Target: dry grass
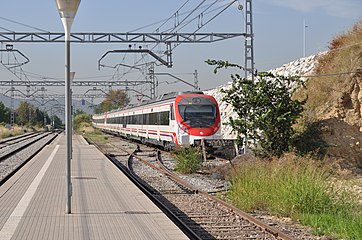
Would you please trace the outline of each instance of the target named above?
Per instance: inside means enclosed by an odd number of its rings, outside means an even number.
[[[329,46],[329,51],[325,54],[319,57],[317,66],[315,71],[316,75],[329,75],[327,76],[313,77],[306,83],[306,89],[302,89],[298,94],[300,96],[308,95],[308,100],[306,106],[308,114],[315,115],[310,117],[312,117],[328,113],[343,96],[343,91],[340,89],[348,89],[352,81],[355,76],[355,72],[362,68],[362,20],[356,24],[346,33],[335,37],[331,42]],[[337,74],[339,73],[350,73],[348,74]]]
[[[8,129],[3,126],[0,125],[0,139],[1,139],[13,136],[24,134],[26,132],[28,132],[32,130],[22,127],[16,126],[11,130]]]

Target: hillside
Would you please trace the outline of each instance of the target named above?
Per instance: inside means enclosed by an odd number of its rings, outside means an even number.
[[[289,75],[308,76],[302,78],[306,83],[306,88],[298,91],[295,97],[302,98],[308,97],[304,112],[303,121],[298,128],[304,130],[304,136],[309,140],[303,143],[304,150],[317,154],[320,158],[329,159],[339,163],[343,167],[355,168],[357,166],[362,167],[362,116],[362,21],[360,21],[347,32],[336,37],[331,41],[327,52],[296,60],[281,67],[269,71],[275,74],[287,76]],[[213,95],[220,104],[221,115],[223,123],[222,133],[225,139],[234,139],[235,137],[227,123],[229,116],[235,116],[231,107],[221,101],[222,97],[220,92],[220,88],[226,88],[230,85],[226,85],[212,90],[207,91],[207,94]]]
[[[317,58],[317,63],[314,70],[315,77],[311,77],[307,82],[306,89],[302,89],[298,94],[308,96],[305,113],[306,120],[318,127],[314,139],[318,138],[320,142],[321,153],[326,157],[340,163],[342,167],[351,167],[358,166],[362,169],[362,150],[361,146],[362,142],[362,72],[362,20],[345,33],[335,37],[329,44],[329,51]]]

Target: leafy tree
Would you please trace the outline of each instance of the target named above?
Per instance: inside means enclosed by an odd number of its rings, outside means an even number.
[[[36,108],[31,104],[27,102],[21,102],[19,106],[16,111],[17,112],[17,116],[16,120],[17,124],[22,125],[36,125],[43,126],[44,124],[44,119],[45,117],[47,123],[50,123],[50,119],[47,113],[42,111],[38,108]]]
[[[74,118],[74,129],[78,131],[79,130],[81,126],[86,125],[91,126],[91,122],[92,120],[90,115],[85,113],[83,113],[76,115]]]
[[[32,106],[27,102],[20,102],[20,103],[16,111],[17,113],[16,123],[20,125],[24,125],[29,124],[29,110],[31,110]]]
[[[62,121],[57,115],[53,115],[52,117],[51,115],[52,120],[54,123],[54,128],[57,129],[64,129],[64,125]]]
[[[40,126],[44,126],[44,117],[47,124],[49,124],[51,120],[47,112],[42,111],[38,108],[34,109],[36,110],[33,110],[34,113],[32,115],[32,120],[31,124],[35,124]],[[35,108],[32,105],[33,109]]]
[[[95,105],[94,108],[94,113],[97,114],[103,113],[102,110],[101,102],[99,105]]]
[[[294,131],[292,126],[301,115],[305,101],[293,100],[292,95],[296,84],[300,84],[299,78],[293,77],[275,76],[270,73],[259,73],[257,79],[254,81],[242,78],[238,74],[232,75],[233,82],[231,88],[221,90],[225,94],[222,100],[231,105],[238,116],[237,120],[230,117],[229,122],[235,132],[237,131],[239,143],[243,140],[240,135],[247,136],[257,141],[259,148],[257,152],[265,156],[280,156],[283,152],[288,151]],[[221,68],[232,66],[241,68],[240,66],[223,61],[216,61],[208,60],[207,63],[216,66],[214,73]]]
[[[10,116],[11,110],[5,106],[1,101],[0,103],[0,123],[8,123],[10,120]]]
[[[40,123],[43,123],[44,121],[44,113],[38,108],[36,108],[35,111],[35,117],[34,115],[35,120],[35,124]],[[42,125],[44,124],[40,124]]]
[[[76,116],[80,114],[86,114],[86,112],[81,109],[76,109],[75,114],[74,112],[74,116]]]
[[[95,107],[95,108],[94,112],[98,114],[99,113],[101,113],[124,107],[130,102],[130,99],[128,97],[126,92],[122,90],[110,90],[105,99],[99,106]]]

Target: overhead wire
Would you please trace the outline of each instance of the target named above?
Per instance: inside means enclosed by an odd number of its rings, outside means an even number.
[[[354,71],[350,71],[346,72],[334,73],[321,74],[311,75],[302,75],[299,77],[312,78],[317,77],[332,76],[345,75],[355,73],[355,74],[359,73],[357,74],[362,74],[362,70],[358,70]]]
[[[206,0],[204,0],[200,3],[192,10],[185,13],[180,14],[180,10],[184,8],[189,1],[189,0],[185,1],[181,6],[154,31],[159,32],[161,28],[167,24],[171,19],[175,19],[175,23],[174,26],[168,29],[161,31],[163,33],[171,33],[179,31],[198,19],[199,21],[197,29],[193,31],[191,35],[197,32],[221,14],[238,0],[229,1],[225,4],[216,8],[211,9],[214,5],[220,1],[216,0],[212,1],[212,3],[205,5]],[[213,16],[204,23],[202,18],[216,11],[220,11],[216,15]],[[144,59],[144,55],[137,61],[135,61],[135,64],[145,61]],[[153,51],[159,44],[158,42],[149,50]],[[198,9],[202,12],[196,14],[194,17],[190,18]],[[182,43],[178,43],[173,46],[171,50],[173,50]],[[131,68],[121,76],[122,77],[131,72]],[[182,16],[187,15],[181,20],[179,20],[178,17]],[[156,67],[162,64],[155,62]],[[166,53],[162,53],[160,56],[162,57],[166,55]],[[221,11],[218,10],[222,9]]]
[[[39,28],[26,24],[12,20],[8,18],[2,17],[0,17],[0,19],[13,23],[23,26],[36,30],[43,32],[49,33],[49,31]]]
[[[176,31],[172,28],[168,29],[165,31],[163,32],[170,32],[170,33],[175,31],[176,32],[184,28],[186,26],[192,22],[196,19],[200,17],[200,15],[204,15],[205,12],[205,15],[213,11],[207,12],[206,12],[209,8],[213,6],[217,1],[218,3],[218,0],[215,0],[211,5],[207,6],[205,10],[188,21],[184,23],[181,23],[177,26],[180,27],[177,31]],[[214,11],[218,10],[216,9],[212,10]]]
[[[23,69],[14,52],[13,53],[13,57],[16,65],[17,63],[18,65],[19,66],[11,67],[7,67],[2,61],[1,63],[3,67],[4,68],[8,71],[10,72],[20,80],[24,80],[23,79],[24,76],[25,80],[29,82],[29,87],[30,85],[30,80],[27,73]],[[1,17],[0,15],[0,19],[9,22],[23,26],[29,28],[39,31],[49,33],[49,31],[36,27],[26,24],[19,22],[5,17]],[[9,32],[15,32],[3,27],[0,27],[2,29]],[[32,90],[34,90],[34,88],[29,88]]]
[[[160,28],[161,28],[175,16],[179,11],[183,9],[190,0],[186,0],[170,17],[165,20],[158,21],[157,23],[162,23],[152,32],[158,32]],[[131,69],[129,69],[129,70],[123,73],[121,77],[121,78],[123,77],[131,72]],[[134,64],[138,64],[139,62],[143,61],[144,57],[144,54],[137,62],[136,60]],[[157,46],[160,44],[158,43],[150,50],[153,50]],[[138,30],[143,29],[143,27],[141,28],[135,29]],[[151,26],[155,24],[149,24],[151,25],[147,25],[147,26]],[[205,1],[207,0],[203,0]]]
[[[179,30],[183,28],[190,23],[196,19],[201,14],[199,14],[190,21],[184,23],[188,17],[189,18],[197,9],[202,9],[206,7],[206,10],[202,11],[202,13],[208,14],[221,8],[224,7],[224,9],[213,17],[205,24],[204,24],[196,30],[193,33],[193,34],[200,30],[203,27],[218,16],[234,3],[238,0],[234,0],[216,9],[206,12],[207,10],[217,2],[221,2],[217,0],[212,2],[211,4],[206,6],[202,6],[206,1],[207,0],[203,0],[202,2],[195,7],[192,11],[188,12],[186,17],[183,18],[178,24],[178,25],[171,28],[166,31],[161,31],[164,33],[168,32],[169,33],[175,32],[179,26],[183,27],[177,30]],[[173,15],[172,13],[172,17],[176,15],[174,14],[186,5],[185,4],[190,1],[186,1]],[[160,43],[156,43],[150,50],[154,50],[159,44]],[[169,20],[171,18],[168,18],[165,22]],[[177,46],[180,45],[179,43]],[[164,56],[165,54],[161,55]],[[141,61],[142,59],[138,60]],[[223,6],[228,6],[226,7]]]
[[[169,18],[165,20],[163,24],[162,24],[158,27],[156,28],[155,32],[158,32],[161,27],[162,27],[177,14],[178,14],[181,9],[185,6],[186,6],[186,4],[191,0],[188,0],[186,1],[176,10],[174,14],[172,14]]]
[[[208,21],[193,32],[190,36],[195,33],[199,31],[201,28],[209,23],[221,14],[226,10],[234,3],[238,0],[235,0],[231,2],[227,5],[219,12],[214,16],[208,20]],[[173,50],[182,43],[179,43],[175,45],[174,46],[171,50]],[[216,0],[215,2],[217,2]],[[185,39],[184,41],[186,41]]]
[[[182,22],[178,22],[177,26],[176,26],[169,31],[170,32],[177,32],[177,27],[181,25],[186,19],[192,15],[192,13],[193,13],[203,5],[206,1],[207,0],[204,0],[198,5],[188,14],[187,15],[183,20],[180,21]]]

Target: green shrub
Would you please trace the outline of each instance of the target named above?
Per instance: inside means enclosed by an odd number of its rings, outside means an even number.
[[[200,169],[201,169],[202,163],[202,153],[200,149],[198,148],[188,147],[184,147],[186,148],[181,148],[175,151],[174,153],[174,157],[176,161],[176,171],[187,174],[194,173]]]
[[[91,116],[85,113],[83,113],[76,115],[74,118],[74,122],[73,126],[76,131],[80,131],[83,129],[80,129],[87,126],[91,126]]]

